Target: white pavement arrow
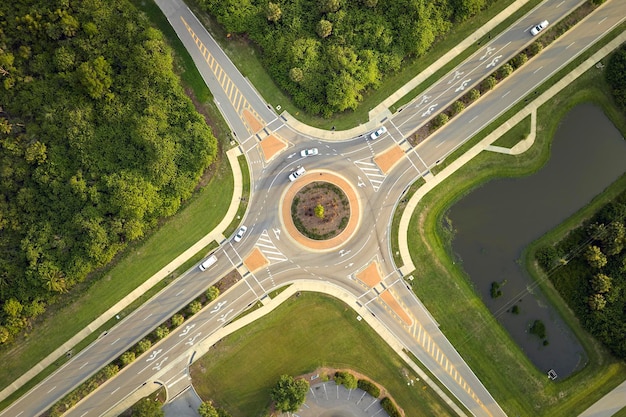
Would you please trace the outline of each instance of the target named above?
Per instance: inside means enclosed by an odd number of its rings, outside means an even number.
[[[489,47],[487,47],[485,54],[482,56],[481,56],[479,60],[481,61],[486,58],[493,53],[494,50],[495,52],[495,48]]]
[[[195,324],[191,324],[193,325],[187,325],[185,329],[179,334],[179,337],[182,337],[188,334],[190,330],[194,328],[195,326]]]
[[[149,362],[155,359],[158,354],[161,353],[162,349],[157,350],[153,351],[149,358],[145,361],[148,362]]]
[[[467,85],[471,80],[472,79],[466,79],[468,80],[464,80],[459,87],[455,89],[455,92],[463,91]]]
[[[495,67],[495,66],[499,61],[499,60],[502,56],[503,55],[499,55],[495,57],[494,57],[492,61],[486,67],[486,68]]]
[[[218,302],[214,308],[210,311],[210,314],[213,314],[220,310],[222,306],[223,306],[228,302],[226,301],[221,301],[223,302]]]
[[[203,333],[197,333],[193,338],[189,338],[189,340],[184,344],[187,345],[192,346],[197,338]]]
[[[275,235],[276,239],[280,240],[280,236],[281,230],[278,228],[273,228],[273,231]]]
[[[432,105],[420,116],[424,117],[430,115],[438,105],[438,103],[433,105]]]

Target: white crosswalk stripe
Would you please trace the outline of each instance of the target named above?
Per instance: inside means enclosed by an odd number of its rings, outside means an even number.
[[[260,236],[257,241],[256,245],[270,263],[271,264],[282,262],[287,260],[287,257],[280,252],[276,247],[273,242],[268,233],[267,230],[263,230]]]
[[[360,160],[354,161],[355,165],[361,170],[370,182],[375,192],[380,188],[386,176],[378,167],[373,161],[372,157],[366,158]]]

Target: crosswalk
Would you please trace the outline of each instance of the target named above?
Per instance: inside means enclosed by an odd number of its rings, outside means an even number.
[[[274,264],[282,262],[287,260],[288,258],[279,250],[277,248],[269,235],[267,230],[263,230],[256,244],[256,245],[270,263],[270,264]]]
[[[375,192],[380,188],[386,176],[373,161],[373,158],[370,157],[359,160],[353,162],[364,174],[371,184]],[[362,186],[360,181],[358,186]]]

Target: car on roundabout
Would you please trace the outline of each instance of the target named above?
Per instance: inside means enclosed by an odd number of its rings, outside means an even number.
[[[376,132],[371,133],[370,138],[371,140],[375,140],[379,138],[382,135],[387,132],[387,130],[385,126],[381,126],[380,128],[375,131]]]
[[[247,230],[247,227],[244,225],[242,225],[234,237],[234,241],[236,242],[240,242],[242,239]]]
[[[297,179],[302,176],[306,172],[305,168],[300,166],[293,172],[288,177],[291,182],[295,181]]]
[[[301,157],[314,156],[319,154],[318,148],[312,148],[308,149],[305,149],[300,152],[300,155]]]

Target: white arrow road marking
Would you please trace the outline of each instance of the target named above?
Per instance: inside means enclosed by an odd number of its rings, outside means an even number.
[[[227,301],[221,301],[223,302],[218,302],[214,308],[210,311],[210,314],[213,314],[220,310],[223,305],[227,304]]]
[[[346,251],[342,250],[340,252],[340,256],[342,257],[350,253],[352,251],[350,250]]]
[[[280,240],[280,236],[281,230],[278,228],[273,228],[273,231],[275,235],[276,239]]]
[[[424,117],[430,115],[438,105],[438,103],[432,105],[420,116]]]
[[[348,268],[353,266],[354,264],[355,263],[351,263],[349,264],[344,268]]]
[[[468,80],[464,80],[459,87],[455,89],[455,92],[463,91],[468,84],[471,80],[472,79],[466,79]]]
[[[486,67],[486,68],[495,67],[495,66],[499,61],[499,60],[502,56],[503,55],[499,55],[495,57],[494,57],[492,61]]]
[[[182,337],[188,334],[190,330],[194,328],[195,326],[195,324],[191,324],[193,325],[187,325],[185,329],[179,334],[179,337]]]
[[[294,153],[288,156],[287,155],[287,159],[290,159],[296,155],[298,153]]]
[[[234,309],[230,309],[229,311],[221,315],[219,319],[216,320],[224,323],[227,317],[233,310]]]
[[[495,48],[489,47],[487,47],[485,54],[478,59],[481,61],[493,53],[494,50],[495,52]]]
[[[162,364],[166,361],[167,361],[168,357],[166,357],[162,360],[151,369],[154,370],[160,371],[161,369]]]
[[[464,73],[465,72],[461,72],[457,70],[456,70],[454,75],[453,75],[452,79],[448,81],[448,84],[450,84],[456,80],[457,79],[461,77]]]
[[[189,340],[184,344],[187,345],[192,346],[197,338],[203,333],[197,333],[197,334],[192,337],[194,338],[189,338]]]
[[[424,95],[423,95],[420,102],[417,104],[418,106],[424,104],[428,103],[428,101],[431,97],[432,96]]]
[[[149,358],[145,361],[148,362],[149,362],[155,359],[158,354],[161,353],[162,349],[158,349],[158,350],[153,351]]]

